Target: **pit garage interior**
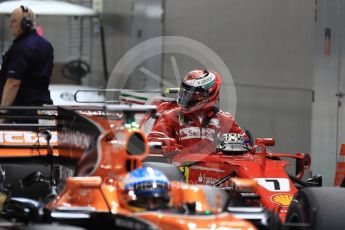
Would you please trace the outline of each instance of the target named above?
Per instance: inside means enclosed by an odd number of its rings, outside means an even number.
[[[345,144],[345,106],[344,100],[345,86],[345,0],[259,0],[218,0],[214,1],[204,0],[69,0],[70,3],[90,8],[96,13],[92,16],[38,15],[37,24],[43,29],[45,37],[52,43],[55,53],[53,74],[51,84],[68,84],[101,89],[122,87],[132,89],[156,90],[168,86],[177,88],[181,79],[188,71],[206,67],[194,57],[160,46],[156,47],[158,53],[133,66],[130,78],[122,84],[122,79],[111,78],[114,69],[124,55],[137,45],[154,38],[164,40],[161,36],[176,36],[193,40],[202,44],[215,53],[224,62],[233,79],[224,79],[221,95],[221,109],[232,113],[240,125],[251,131],[254,137],[274,137],[277,145],[271,151],[298,153],[311,153],[312,163],[305,177],[321,173],[324,185],[331,187],[334,183],[337,161],[344,160],[338,155],[342,144]],[[67,62],[81,59],[88,64],[89,71],[79,76],[66,77],[61,72]],[[5,53],[12,41],[8,31],[8,15],[2,14],[0,18],[0,51]],[[294,171],[293,163],[288,171]]]
[[[343,1],[316,1],[308,0],[302,1],[266,0],[258,2],[247,0],[243,1],[221,0],[214,2],[203,0],[174,1],[146,0],[93,0],[75,0],[69,2],[96,9],[104,29],[106,63],[108,76],[122,56],[133,47],[143,41],[160,36],[179,36],[196,40],[213,50],[225,63],[232,75],[236,90],[236,99],[235,116],[241,126],[250,130],[255,137],[274,137],[278,145],[272,149],[284,152],[295,152],[312,153],[313,161],[310,172],[322,174],[325,186],[333,184],[338,153],[341,143],[345,143],[344,134],[344,112],[341,105],[343,99],[335,95],[342,95],[344,82],[342,49],[344,17],[341,10],[344,5]],[[51,84],[75,84],[79,82],[62,76],[61,71],[62,66],[69,61],[81,59],[90,64],[90,73],[80,80],[82,85],[100,88],[110,87],[105,80],[100,36],[101,30],[100,21],[93,17],[53,16],[38,16],[38,24],[44,28],[44,36],[53,44],[55,51],[55,66]],[[199,67],[200,63],[183,55],[161,54],[142,64],[172,85],[178,86],[176,76],[173,71],[171,57],[175,58],[181,76],[191,70]],[[127,83],[126,87],[136,89],[151,89],[159,87],[162,81],[154,80],[139,71],[136,76],[141,80]],[[11,39],[7,30],[8,16],[1,16],[2,53],[11,45]],[[222,91],[222,110],[233,111],[228,104],[227,85],[225,84]],[[325,51],[328,41],[325,36],[330,33],[330,51]]]

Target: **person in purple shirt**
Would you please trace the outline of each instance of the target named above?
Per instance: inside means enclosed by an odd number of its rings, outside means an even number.
[[[3,57],[0,73],[0,88],[1,106],[39,106],[53,103],[50,96],[49,85],[53,67],[53,63],[54,57],[53,52],[53,48],[49,41],[37,34],[35,27],[36,23],[36,17],[32,10],[23,5],[13,10],[10,17],[10,32],[14,39],[12,44]]]

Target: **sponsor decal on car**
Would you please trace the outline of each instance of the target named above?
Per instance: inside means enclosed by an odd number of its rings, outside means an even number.
[[[78,112],[81,114],[88,116],[108,116],[109,114],[109,113],[99,110],[100,111],[84,110],[79,110]]]
[[[36,132],[24,131],[0,131],[0,145],[5,146],[31,146],[35,144],[40,145],[45,145],[47,144],[45,139]],[[57,132],[53,131],[52,130],[51,135],[50,144],[53,145],[57,145]]]
[[[60,133],[59,136],[59,141],[60,145],[71,145],[75,147],[84,149],[88,148],[92,140],[92,136],[88,134],[80,132],[81,131],[71,129],[64,127]]]
[[[272,202],[278,204],[282,206],[289,206],[289,205],[291,202],[293,198],[293,195],[289,194],[275,194],[271,196],[270,199]]]
[[[208,177],[207,175],[200,173],[198,178],[198,182],[203,184],[210,185],[216,184],[215,183],[219,180],[216,178]]]

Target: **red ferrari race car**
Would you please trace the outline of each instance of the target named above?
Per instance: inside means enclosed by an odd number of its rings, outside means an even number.
[[[307,187],[322,186],[321,177],[317,176],[309,179],[305,182],[301,180],[305,169],[309,168],[310,162],[310,156],[299,153],[295,154],[277,153],[269,152],[266,148],[267,145],[272,145],[272,140],[264,139],[257,139],[255,145],[250,149],[243,147],[244,143],[239,140],[222,142],[219,147],[218,151],[212,153],[206,154],[191,153],[187,150],[181,152],[170,159],[170,162],[178,167],[184,175],[188,183],[193,184],[205,184],[222,188],[231,191],[233,180],[237,178],[253,179],[258,185],[240,194],[239,198],[237,193],[227,210],[236,213],[237,205],[247,205],[257,207],[263,206],[276,213],[278,213],[282,221],[285,221],[288,208],[295,193],[302,187]],[[296,159],[296,175],[289,175],[284,168],[289,165],[289,161],[281,160],[286,157]],[[157,161],[157,158],[164,156],[156,153],[151,153],[151,160]],[[228,134],[233,139],[242,139],[236,134]],[[173,139],[168,141],[173,144]],[[163,142],[168,140],[162,140]]]
[[[150,144],[156,145],[157,150],[151,151],[150,158],[145,161],[156,161],[172,163],[183,173],[187,182],[191,184],[205,184],[222,188],[231,192],[232,186],[235,178],[251,179],[258,185],[240,194],[233,195],[233,200],[229,204],[228,211],[241,217],[242,213],[237,213],[238,209],[237,206],[260,207],[264,207],[278,214],[283,222],[285,221],[288,208],[296,192],[303,187],[313,187],[322,185],[322,178],[319,174],[311,178],[306,181],[302,181],[304,170],[309,168],[311,161],[310,155],[299,153],[292,154],[288,153],[275,153],[267,150],[267,146],[272,146],[276,143],[273,139],[263,138],[257,138],[254,144],[252,139],[249,144],[244,140],[243,136],[232,133],[226,133],[216,140],[217,146],[214,152],[204,153],[191,152],[187,149],[183,149],[178,154],[172,153],[162,152],[161,146],[176,145],[176,140],[169,138],[159,138]],[[173,108],[177,106],[176,102],[159,100],[155,102],[158,109],[158,114],[169,108]],[[148,116],[141,122],[141,126],[147,134],[155,123],[156,116]],[[283,158],[288,158],[295,159],[296,163],[296,175],[291,175],[287,173],[286,168],[291,163]],[[170,155],[169,160],[165,158]],[[251,136],[249,132],[246,133]]]
[[[345,197],[344,188],[319,188],[322,184],[322,177],[317,175],[302,182],[303,171],[310,166],[311,162],[310,156],[299,153],[294,154],[286,153],[275,153],[268,151],[266,147],[274,145],[274,140],[259,138],[251,146],[245,145],[241,137],[227,133],[219,143],[217,151],[207,154],[191,153],[187,150],[167,160],[176,165],[189,183],[207,184],[221,187],[230,192],[231,198],[227,210],[236,216],[250,220],[257,224],[255,209],[263,206],[278,213],[284,223],[284,229],[345,229],[345,223],[342,218],[345,202],[341,202]],[[161,145],[173,144],[174,140],[163,139],[156,143],[151,143],[158,148],[151,152],[150,158],[146,161],[167,161],[166,157],[161,153]],[[174,100],[157,99],[153,101],[159,113],[177,106]],[[141,126],[147,135],[155,123],[157,116],[151,115],[142,120]],[[240,193],[233,193],[237,178],[245,178],[252,179],[255,183],[249,183],[242,187]],[[145,162],[146,165],[153,165],[171,175],[178,174],[164,163]],[[291,163],[283,158],[291,158],[296,160],[296,171],[295,175],[288,174],[285,168]],[[261,217],[261,221],[266,219]],[[345,185],[343,181],[341,186]]]
[[[169,208],[162,210],[135,212],[129,209],[125,202],[123,179],[128,173],[142,166],[142,160],[148,155],[149,147],[146,143],[145,135],[139,130],[135,120],[137,113],[146,113],[155,109],[151,106],[136,106],[115,105],[100,108],[96,107],[51,107],[25,108],[30,110],[40,110],[40,115],[25,116],[15,112],[1,118],[12,119],[49,120],[55,120],[44,124],[1,124],[3,137],[0,150],[0,164],[5,165],[14,165],[19,169],[21,165],[45,165],[49,167],[49,175],[44,175],[40,172],[36,171],[19,180],[23,188],[42,183],[48,186],[50,193],[35,200],[20,196],[20,191],[13,197],[11,186],[7,186],[12,175],[7,173],[0,201],[2,206],[0,227],[9,228],[34,229],[51,228],[68,229],[221,229],[241,229],[252,230],[256,229],[254,225],[248,221],[237,218],[225,209],[221,197],[225,194],[220,190],[212,187],[187,185],[180,181],[171,183]],[[238,180],[237,184],[240,192],[245,181]],[[68,171],[73,171],[73,176],[69,177],[61,176]],[[7,108],[16,111],[24,108],[15,108]]]

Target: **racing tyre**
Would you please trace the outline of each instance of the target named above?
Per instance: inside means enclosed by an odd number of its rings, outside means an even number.
[[[143,162],[143,166],[147,167],[151,167],[159,170],[164,173],[169,180],[170,181],[176,181],[185,182],[185,178],[181,171],[175,166],[171,164],[164,163],[158,162]]]
[[[289,207],[286,219],[286,229],[291,230],[323,230],[325,229],[330,230],[345,229],[344,213],[345,209],[345,189],[337,187],[320,187],[316,188],[306,188],[298,192],[294,197]]]

